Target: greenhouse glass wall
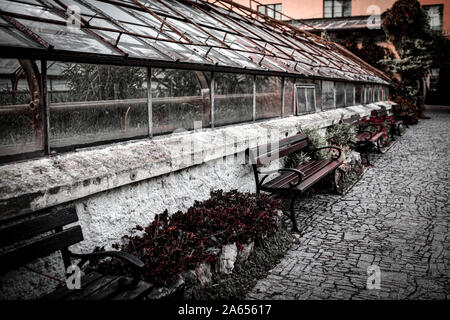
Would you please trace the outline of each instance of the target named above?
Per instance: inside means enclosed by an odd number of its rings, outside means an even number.
[[[126,140],[147,138],[179,131],[224,126],[275,118],[298,116],[333,109],[388,100],[390,78],[336,44],[227,0],[210,2],[201,0],[100,0],[14,1],[0,0],[0,158],[2,162],[23,157],[45,155],[89,146]]]

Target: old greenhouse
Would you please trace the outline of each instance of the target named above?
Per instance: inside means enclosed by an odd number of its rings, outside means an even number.
[[[186,209],[196,200],[206,199],[213,189],[255,192],[254,175],[245,158],[245,152],[249,147],[297,134],[298,126],[325,128],[343,117],[366,116],[382,107],[389,111],[393,105],[388,100],[390,81],[388,77],[337,44],[227,0],[210,1],[202,0],[26,0],[16,1],[0,0],[0,220],[6,221],[51,208],[74,205],[83,230],[84,241],[77,245],[78,251],[91,252],[97,245],[109,246],[136,225],[147,225],[166,207],[170,213]],[[52,280],[23,269],[10,271],[7,282],[13,289],[5,289],[6,294],[32,291],[35,297],[55,286]],[[51,267],[45,272],[52,275],[60,274],[61,256],[50,255],[43,261]],[[34,269],[43,269],[44,262],[35,262]],[[40,292],[32,290],[37,281],[40,285]],[[24,279],[18,285],[14,279]]]

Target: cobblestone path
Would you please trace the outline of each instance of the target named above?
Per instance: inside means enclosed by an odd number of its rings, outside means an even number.
[[[386,153],[372,158],[374,167],[368,170],[360,181],[345,196],[329,195],[313,195],[298,203],[299,224],[304,226],[304,235],[294,244],[287,254],[265,279],[260,280],[248,295],[248,299],[450,299],[450,293],[450,119],[450,107],[428,107],[427,114],[432,118],[409,128]],[[380,289],[367,289],[369,265],[377,265],[381,272]]]

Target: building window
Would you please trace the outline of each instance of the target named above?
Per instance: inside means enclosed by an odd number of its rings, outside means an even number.
[[[253,76],[251,75],[227,73],[214,73],[214,80],[215,87],[214,94],[214,122],[216,126],[224,125],[248,121],[251,121],[253,116]]]
[[[336,108],[344,107],[345,105],[345,84],[341,82],[337,82],[335,83],[336,97]]]
[[[256,119],[264,119],[277,117],[281,117],[282,89],[281,82],[282,84],[281,77],[263,76],[257,76],[255,85],[256,87]]]
[[[361,85],[355,85],[355,105],[361,104],[363,101],[363,93],[364,95],[363,86]]]
[[[350,106],[354,105],[355,101],[354,100],[354,85],[349,83],[346,83],[345,86],[345,104],[346,106]]]
[[[262,5],[258,5],[257,9],[259,13],[263,14],[275,19],[280,20],[281,20],[282,4],[280,3],[278,4],[272,4]]]
[[[324,110],[331,109],[335,108],[335,99],[334,82],[330,81],[322,81],[322,107]]]
[[[7,59],[0,59],[0,157],[5,157],[23,154],[27,154],[43,152],[44,148],[43,132],[44,130],[42,123],[43,106],[40,105],[38,97],[40,76],[38,66],[32,61],[27,60]],[[31,82],[26,82],[28,77]]]
[[[297,115],[315,112],[316,108],[315,90],[315,86],[306,86],[298,85],[296,86],[297,110]]]
[[[429,24],[431,29],[434,30],[442,30],[443,10],[443,5],[430,5],[426,6],[423,6],[423,9],[427,12]]]
[[[339,17],[344,17],[351,16],[352,10],[352,4],[351,0],[324,0],[324,17],[326,18]]]
[[[120,140],[147,136],[148,132],[147,72],[146,67],[131,67],[75,63],[49,62],[47,87],[48,91],[50,115],[49,140],[51,149],[70,149],[74,147],[108,141]]]
[[[210,126],[210,93],[207,88],[208,84],[207,78],[202,81],[194,71],[186,70],[152,68],[151,88],[152,96],[152,117],[153,123],[152,134],[159,134],[170,133],[176,130],[193,130],[196,122],[201,123],[203,128]]]
[[[285,78],[284,87],[284,116],[286,116],[293,115],[294,107],[294,97],[295,79],[293,78]]]

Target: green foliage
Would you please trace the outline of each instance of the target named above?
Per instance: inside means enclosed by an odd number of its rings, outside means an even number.
[[[197,72],[187,70],[161,69],[153,68],[152,73],[153,95],[156,97],[170,97],[191,96],[200,95],[201,86],[199,78],[196,73]],[[199,73],[200,77],[201,73]]]
[[[324,136],[320,134],[319,129],[317,128],[310,128],[302,129],[299,125],[299,129],[298,133],[304,133],[307,135],[309,144],[309,150],[326,146],[327,142]],[[285,157],[283,163],[285,168],[291,168],[296,167],[310,160],[311,160],[311,156],[308,151],[304,151],[300,150]],[[328,154],[328,150],[320,150],[314,154],[315,158],[320,159],[324,159]]]
[[[389,40],[392,41],[398,52],[400,57],[399,59],[386,58],[381,61],[393,74],[400,74],[402,80],[401,87],[397,94],[412,101],[415,105],[422,106],[424,94],[423,83],[423,78],[427,74],[432,63],[432,52],[431,48],[432,40],[432,33],[429,26],[427,14],[420,4],[417,0],[397,0],[394,4],[391,9],[387,10],[382,25]],[[423,114],[423,108],[418,108],[422,110],[418,113]]]
[[[320,133],[319,128],[308,128],[302,129],[299,125],[299,133],[304,133],[308,136],[309,145],[311,149],[325,147],[323,146],[327,146],[327,141],[324,136]],[[318,152],[318,157],[322,158],[326,156],[327,152],[326,150],[321,150],[323,151]]]
[[[387,57],[394,57],[391,51],[381,46],[377,45],[377,39],[374,34],[367,31],[367,35],[362,36],[362,42],[361,46],[358,46],[359,40],[361,37],[357,35],[353,35],[347,38],[341,40],[337,39],[338,42],[344,46],[350,51],[359,57],[366,62],[380,70],[384,72],[388,72],[389,71],[386,67],[382,62],[383,59]]]
[[[411,39],[405,39],[398,43],[398,51],[401,59],[384,58],[382,62],[393,74],[397,73],[401,75],[403,84],[402,92],[404,96],[413,100],[420,92],[420,86],[419,82],[427,73],[431,65],[431,56],[428,47],[431,44],[421,39],[409,40]]]
[[[302,164],[311,160],[311,157],[306,153],[302,151],[298,151],[300,152],[296,152],[289,155],[284,158],[284,167],[287,168],[293,168],[297,167]]]
[[[144,84],[146,80],[146,68],[138,67],[129,67],[102,65],[69,63],[65,65],[63,73],[70,91],[70,96],[72,101],[93,101],[102,100],[136,98],[145,96],[144,88]]]
[[[356,135],[357,133],[355,127],[349,124],[341,122],[333,122],[331,126],[327,128],[326,140],[333,144],[343,147],[348,146],[352,146],[356,145],[357,141]],[[344,117],[341,117],[341,121],[342,119]]]
[[[421,7],[419,1],[415,0],[397,0],[390,9],[386,11],[382,26],[388,37],[398,49],[398,44],[406,39],[426,39],[426,34],[428,34],[430,30],[426,12]]]

